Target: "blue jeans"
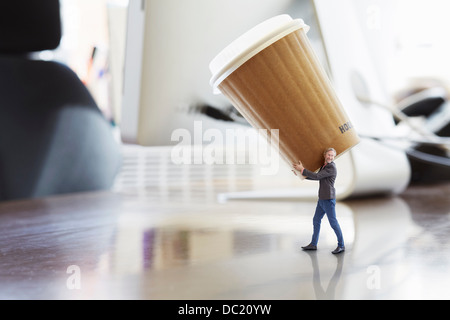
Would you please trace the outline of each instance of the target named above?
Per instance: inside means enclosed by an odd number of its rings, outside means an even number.
[[[313,220],[313,234],[311,244],[318,246],[317,245],[320,231],[321,221],[324,215],[326,214],[329,222],[337,237],[339,247],[344,247],[344,241],[341,229],[336,217],[335,207],[336,203],[336,199],[320,200],[319,198],[316,208],[315,214]]]

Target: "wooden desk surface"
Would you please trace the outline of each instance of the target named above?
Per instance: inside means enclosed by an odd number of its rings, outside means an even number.
[[[98,192],[57,196],[40,199],[0,203],[0,261],[0,299],[318,299],[325,298],[348,299],[448,299],[450,280],[450,184],[411,187],[399,196],[342,201],[337,204],[338,216],[345,236],[347,251],[338,257],[330,253],[336,246],[335,236],[324,218],[318,251],[312,254],[301,251],[300,246],[309,243],[312,229],[311,220],[315,202],[301,201],[231,201],[220,203],[213,197],[191,191],[187,196],[181,188],[162,189],[150,188],[142,192]]]

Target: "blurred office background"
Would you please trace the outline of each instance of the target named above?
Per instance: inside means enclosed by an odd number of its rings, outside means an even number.
[[[446,59],[450,50],[450,43],[444,39],[449,22],[445,18],[450,9],[446,1],[440,0],[423,1],[419,0],[397,0],[393,1],[373,0],[369,1],[353,2],[357,7],[361,26],[377,36],[380,41],[365,43],[370,47],[374,63],[380,67],[379,75],[392,97],[401,98],[405,90],[411,90],[429,85],[439,85],[448,86],[450,74],[446,67]],[[103,74],[111,83],[111,71],[108,67],[115,64],[123,64],[126,41],[127,15],[128,3],[136,0],[100,0],[86,1],[60,0],[63,29],[63,37],[59,48],[53,51],[42,51],[39,56],[44,59],[55,59],[67,63],[84,80],[96,85],[101,82]],[[292,0],[273,5],[273,11],[270,12],[270,1],[266,1],[260,6],[267,6],[267,13],[260,14],[267,17],[284,12],[283,7],[290,8],[290,14],[295,18],[303,18],[307,24],[315,24],[312,9],[313,2],[309,0]],[[120,94],[115,99],[110,86],[105,88],[92,90],[104,110],[113,110],[111,104],[120,106]],[[197,10],[204,4],[200,1],[193,0],[183,4],[187,16],[190,8]],[[201,25],[208,20],[200,21],[180,17],[180,24],[190,20],[194,30],[197,24]],[[97,73],[92,73],[92,54],[95,47],[97,55]],[[212,43],[216,47],[212,49],[205,47],[200,49],[210,52],[210,60],[222,48]],[[336,15],[334,23],[338,26],[346,23],[346,17]],[[262,20],[249,15],[246,24],[250,26]],[[225,43],[230,42],[237,33],[247,29],[241,29],[220,42]],[[206,6],[198,15],[208,17],[208,8],[213,5]],[[167,4],[167,12],[171,7],[177,7],[177,2]],[[113,96],[106,100],[103,90]],[[114,113],[115,117],[120,117],[120,107]],[[208,66],[209,60],[205,59],[204,68]],[[317,30],[310,30],[317,38]],[[218,7],[221,1],[215,1]],[[295,6],[299,7],[297,11],[293,10]],[[112,111],[105,111],[109,116]],[[225,28],[232,28],[228,24]],[[319,41],[313,37],[312,41]],[[204,34],[196,34],[200,37]],[[243,13],[242,18],[247,16]]]
[[[449,115],[447,100],[450,77],[447,59],[450,45],[446,38],[448,4],[444,1],[366,0],[362,1],[296,0],[272,1],[212,1],[100,0],[88,1],[60,0],[61,34],[59,45],[48,50],[35,50],[33,59],[63,63],[72,69],[89,91],[108,124],[123,157],[117,177],[110,183],[117,162],[110,164],[111,171],[102,184],[86,186],[85,190],[100,188],[131,186],[158,186],[161,177],[176,181],[176,176],[168,176],[174,168],[180,176],[191,176],[192,166],[174,165],[170,158],[171,147],[179,142],[171,137],[176,129],[184,129],[195,135],[195,123],[201,122],[202,132],[212,128],[224,133],[226,129],[248,128],[246,121],[222,95],[215,95],[209,84],[210,75],[208,65],[212,58],[230,42],[256,24],[274,15],[286,13],[295,18],[302,18],[311,28],[308,35],[352,121],[363,138],[363,142],[339,160],[342,170],[338,183],[341,197],[383,193],[400,193],[411,183],[446,181],[450,178],[448,153]],[[282,164],[277,177],[261,177],[256,166],[212,166],[209,170],[218,174],[222,180],[231,175],[240,180],[253,181],[242,189],[262,189],[273,195],[283,189],[286,197],[298,195],[297,189],[304,185],[290,173],[289,164]],[[71,191],[71,189],[54,187],[33,193],[17,192],[17,197],[36,196]],[[248,157],[249,147],[233,146]],[[375,167],[378,175],[369,172],[369,166]],[[84,190],[78,185],[73,191]],[[160,166],[148,166],[156,161]]]
[[[170,164],[170,146],[177,144],[170,137],[177,128],[185,128],[193,134],[195,120],[201,120],[204,130],[211,128],[241,128],[246,122],[222,95],[214,95],[209,84],[208,62],[226,45],[254,25],[274,15],[288,13],[294,18],[302,18],[311,28],[308,35],[354,123],[368,141],[340,162],[347,179],[341,178],[342,197],[369,193],[401,192],[410,183],[448,180],[448,141],[438,140],[444,144],[421,145],[414,141],[437,141],[422,135],[425,131],[433,136],[448,136],[447,90],[450,78],[447,60],[450,44],[445,38],[448,4],[444,1],[394,1],[378,0],[329,2],[304,0],[228,2],[195,0],[189,1],[113,0],[77,1],[61,0],[63,36],[58,50],[41,52],[40,58],[61,60],[72,68],[88,87],[113,128],[116,139],[125,145],[123,169],[128,173],[120,175],[116,186],[128,185],[143,186],[155,183]],[[267,179],[257,174],[255,166],[247,166],[237,174],[229,168],[216,166],[211,169],[253,182],[246,188],[268,190],[299,188],[300,183],[291,176],[287,167],[282,167],[278,179]],[[358,164],[369,162],[371,157],[382,179],[389,182],[375,181],[376,177],[367,174],[367,168],[355,168]],[[155,155],[165,163],[162,167],[147,167]],[[177,165],[176,170],[186,176],[194,169]],[[358,101],[357,92],[369,95],[370,102]],[[394,138],[375,143],[374,139],[387,135]],[[398,111],[409,116],[399,124]],[[354,190],[348,189],[353,180],[358,181]],[[391,152],[393,144],[399,152]],[[404,141],[407,136],[413,141]]]
[[[0,142],[0,173],[7,175],[0,182],[0,213],[3,298],[36,299],[48,298],[241,299],[284,299],[347,298],[353,299],[448,298],[449,163],[448,142],[450,64],[450,42],[447,38],[449,3],[444,0],[60,0],[61,37],[57,47],[34,51],[30,59],[65,64],[93,97],[82,100],[63,104],[62,113],[42,113],[50,119],[48,131],[31,117],[27,123],[4,106],[3,126],[15,133],[4,133]],[[195,135],[195,123],[200,120],[203,131],[249,128],[245,121],[222,95],[214,95],[210,86],[208,64],[219,51],[238,36],[261,21],[285,12],[311,26],[308,36],[364,141],[338,161],[340,199],[337,208],[348,251],[337,259],[328,252],[336,246],[333,231],[324,225],[318,255],[305,254],[298,249],[310,239],[311,219],[317,197],[317,183],[297,180],[285,163],[274,177],[260,175],[261,164],[174,164],[170,154],[177,142],[170,139],[173,131],[182,128]],[[29,79],[29,71],[19,68],[26,73],[8,78],[3,84],[15,78],[14,87],[24,84],[42,89],[45,97],[61,96],[54,87],[62,78],[50,79],[44,71]],[[80,291],[68,286],[68,267],[76,265],[83,272]],[[21,51],[18,57],[1,53],[2,68],[16,75],[9,62],[25,59]],[[234,145],[235,151],[248,156],[247,146]],[[2,95],[12,91],[20,98],[26,90],[4,90]],[[329,281],[327,290],[320,290],[321,278]],[[380,282],[367,282],[378,271]],[[46,80],[53,85],[50,92],[44,91]],[[6,180],[10,182],[11,194],[5,191]],[[32,96],[31,102],[48,100]],[[69,88],[60,92],[73,93]]]

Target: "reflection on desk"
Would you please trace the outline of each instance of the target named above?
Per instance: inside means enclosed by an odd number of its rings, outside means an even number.
[[[231,201],[219,203],[212,198],[203,198],[201,193],[192,193],[186,198],[181,189],[161,190],[148,188],[145,193],[105,192],[65,195],[33,200],[4,202],[0,204],[1,280],[0,298],[7,299],[330,299],[448,299],[449,270],[450,184],[436,187],[417,187],[409,189],[399,197],[384,197],[337,202],[337,210],[348,250],[338,258],[330,253],[336,241],[333,231],[324,219],[318,250],[314,255],[301,251],[300,246],[310,241],[315,201]]]

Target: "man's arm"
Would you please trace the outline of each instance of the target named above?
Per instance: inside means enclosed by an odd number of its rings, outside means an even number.
[[[300,174],[302,174],[302,173],[304,169],[304,168],[301,161],[299,159],[298,163],[293,163],[293,168],[295,169],[291,171],[296,175],[297,175],[297,172],[295,170],[299,171]]]
[[[302,175],[310,179],[311,180],[320,180],[324,178],[336,175],[337,171],[335,165],[330,163],[331,164],[326,165],[322,170],[317,173],[310,171],[306,169],[303,170]]]

